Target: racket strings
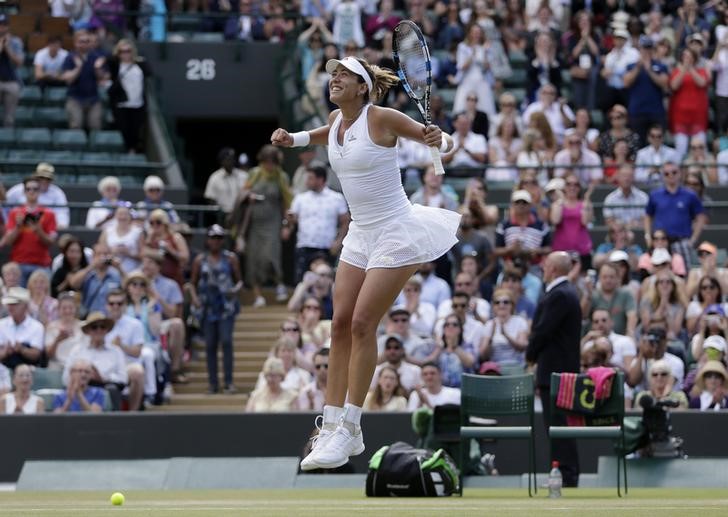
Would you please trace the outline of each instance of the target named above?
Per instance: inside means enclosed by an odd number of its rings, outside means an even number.
[[[420,99],[424,97],[429,81],[429,73],[427,56],[420,40],[415,33],[410,30],[402,30],[397,32],[395,36],[397,43],[396,47],[399,60],[399,64],[403,77],[411,89],[413,94]]]

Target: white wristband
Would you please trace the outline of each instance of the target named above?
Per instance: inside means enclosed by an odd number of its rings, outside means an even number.
[[[439,149],[442,153],[446,153],[448,151],[449,147],[449,143],[445,136],[444,132],[441,138],[441,142],[440,149]]]
[[[310,144],[310,135],[308,131],[302,131],[296,133],[290,134],[293,140],[292,147],[304,147]]]

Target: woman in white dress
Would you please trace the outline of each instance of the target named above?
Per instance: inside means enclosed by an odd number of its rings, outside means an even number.
[[[340,108],[332,112],[325,126],[291,135],[285,129],[277,129],[271,136],[272,144],[285,147],[328,144],[329,161],[340,182],[352,216],[352,221],[344,241],[335,283],[331,349],[322,428],[311,452],[301,463],[301,469],[334,468],[345,464],[351,456],[364,452],[360,421],[362,406],[370,385],[377,359],[376,331],[379,322],[407,281],[422,263],[432,261],[447,252],[455,244],[460,217],[457,213],[442,209],[410,204],[402,186],[397,158],[397,141],[400,136],[448,152],[452,147],[452,139],[435,126],[426,127],[399,111],[374,105],[370,101],[382,98],[397,81],[395,74],[354,57],[347,57],[341,60],[330,60],[325,67],[332,76],[329,84],[330,100]]]
[[[15,368],[13,379],[13,383],[15,390],[0,397],[0,414],[32,414],[43,413],[45,409],[45,405],[42,398],[32,393],[31,388],[33,381],[32,371],[28,365],[22,364]]]
[[[115,224],[103,230],[99,238],[99,242],[108,246],[111,250],[114,256],[120,258],[121,268],[126,274],[139,268],[141,264],[140,255],[144,237],[142,228],[134,224],[130,209],[130,205],[127,201],[116,208],[114,215]]]
[[[492,89],[494,77],[490,69],[490,63],[492,59],[490,47],[483,30],[478,24],[474,23],[467,30],[465,40],[458,44],[457,51],[458,86],[453,104],[453,113],[458,113],[465,110],[469,93],[473,92],[477,94],[478,101],[477,110],[485,112],[491,119],[496,113]]]

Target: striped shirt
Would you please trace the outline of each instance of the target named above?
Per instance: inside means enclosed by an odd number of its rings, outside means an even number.
[[[496,248],[508,247],[520,241],[522,248],[529,250],[545,247],[551,245],[551,236],[549,226],[531,214],[527,225],[522,226],[513,219],[503,221],[499,223],[496,229]]]

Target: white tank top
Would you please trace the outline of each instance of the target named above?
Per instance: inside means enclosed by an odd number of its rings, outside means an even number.
[[[40,397],[34,394],[30,394],[29,398],[20,410],[24,414],[35,414],[37,409],[38,401]],[[15,413],[16,409],[16,401],[14,393],[8,393],[4,395],[5,403],[5,414],[11,414]]]
[[[385,147],[375,144],[370,137],[368,127],[368,112],[371,105],[367,104],[353,124],[345,132],[341,146],[337,140],[337,134],[342,121],[342,114],[338,114],[330,129],[328,139],[328,155],[331,166],[339,179],[344,196],[349,206],[352,220],[360,227],[372,227],[384,221],[409,212],[412,208],[402,185],[397,155],[397,147]]]

